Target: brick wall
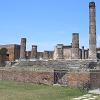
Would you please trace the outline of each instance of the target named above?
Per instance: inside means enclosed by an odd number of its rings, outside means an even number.
[[[100,71],[81,71],[83,70],[79,71],[76,70],[72,71],[64,70],[60,71],[62,70],[58,71],[60,70],[48,71],[34,71],[26,70],[20,69],[22,70],[11,68],[12,69],[8,69],[4,68],[6,69],[0,69],[0,80],[11,80],[19,82],[26,82],[38,84],[42,84],[53,85],[54,83],[57,84],[57,83],[62,85],[66,85],[70,87],[83,87],[84,84],[90,82],[90,83],[92,87],[90,88],[96,88],[100,87]]]
[[[54,77],[52,72],[40,72],[32,71],[20,70],[22,71],[18,70],[10,70],[6,69],[8,70],[0,70],[0,80],[12,80],[20,82],[26,82],[40,84],[45,84],[52,85],[53,83],[53,77]]]
[[[64,85],[66,85],[70,87],[82,87],[83,85],[84,84],[90,82],[90,72],[86,71],[80,71],[82,72],[75,70],[71,71],[65,70],[55,70],[54,73],[54,82],[57,83]]]

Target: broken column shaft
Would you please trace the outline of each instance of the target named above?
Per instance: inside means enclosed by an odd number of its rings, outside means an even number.
[[[79,34],[77,33],[73,33],[72,36],[72,50],[71,48],[72,59],[79,59]]]
[[[26,38],[21,38],[20,51],[20,59],[25,59],[26,57]]]

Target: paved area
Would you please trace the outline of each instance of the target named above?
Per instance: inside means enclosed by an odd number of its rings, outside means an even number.
[[[88,94],[81,96],[77,98],[73,98],[72,100],[94,100],[98,99],[99,100],[98,97],[98,95],[94,96],[93,94]]]
[[[88,93],[96,94],[100,94],[100,88],[97,89],[88,91],[90,92]]]

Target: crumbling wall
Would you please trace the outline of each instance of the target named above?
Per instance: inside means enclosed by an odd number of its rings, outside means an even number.
[[[38,84],[43,84],[52,85],[53,83],[53,79],[54,75],[53,77],[53,72],[44,72],[34,71],[20,70],[16,70],[12,69],[14,70],[10,69],[3,69],[1,70],[0,71],[0,80],[10,80],[20,82],[26,82]]]
[[[78,70],[74,69],[75,70],[55,70],[54,73],[54,82],[62,85],[67,85],[69,87],[83,87],[83,85],[90,82],[90,72],[82,70]]]
[[[37,84],[45,84],[50,85],[57,84],[64,85],[70,87],[83,87],[87,85],[88,86],[90,85],[91,88],[99,88],[100,86],[100,70],[88,70],[80,69],[82,70],[77,69],[63,70],[55,70],[49,71],[51,70],[45,71],[47,70],[42,71],[38,70],[38,71],[26,69],[10,68],[11,69],[7,68],[8,69],[4,68],[2,68],[4,69],[0,69],[0,80],[10,80],[20,82],[25,82]]]

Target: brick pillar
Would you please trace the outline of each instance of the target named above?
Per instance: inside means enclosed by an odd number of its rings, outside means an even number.
[[[26,57],[26,38],[21,38],[20,51],[20,59],[25,59]]]
[[[97,56],[96,51],[96,21],[95,16],[96,18],[95,11],[95,2],[90,2],[89,5],[89,59],[96,59],[97,58],[96,54]]]
[[[32,45],[31,58],[37,58],[37,45]]]
[[[79,59],[79,34],[77,33],[73,33],[72,36],[72,50],[71,48],[72,59]]]

